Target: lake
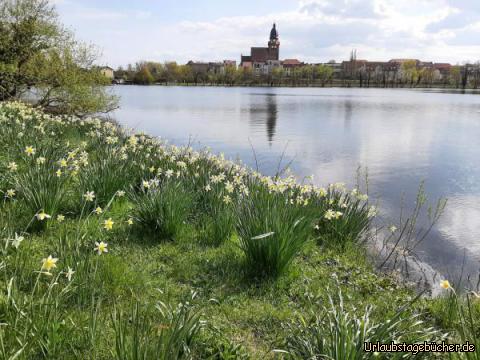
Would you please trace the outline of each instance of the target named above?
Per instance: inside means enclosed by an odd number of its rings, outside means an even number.
[[[418,249],[419,257],[445,275],[458,275],[463,262],[468,273],[478,275],[480,251],[480,95],[472,92],[465,93],[428,89],[275,88],[174,87],[154,86],[115,86],[112,91],[121,96],[120,108],[112,116],[122,124],[168,140],[177,145],[191,144],[197,148],[208,146],[215,152],[223,152],[227,157],[236,158],[268,175],[275,174],[279,168],[291,162],[291,169],[300,177],[314,175],[314,181],[321,186],[336,182],[344,182],[351,187],[356,183],[356,169],[360,166],[368,168],[370,196],[378,200],[383,220],[387,223],[398,219],[403,197],[407,208],[412,206],[420,183],[424,181],[428,198],[433,202],[441,196],[449,199],[444,215],[436,227]]]

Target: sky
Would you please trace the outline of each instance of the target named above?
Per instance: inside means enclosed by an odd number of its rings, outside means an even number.
[[[280,59],[295,58],[307,62],[346,61],[352,49],[357,49],[357,59],[384,61],[394,58],[415,58],[426,61],[458,63],[480,61],[480,0],[241,0],[100,0],[53,0],[62,21],[66,27],[74,31],[78,39],[97,45],[102,53],[101,64],[115,67],[143,60],[164,62],[173,60],[183,64],[190,60],[198,61],[239,60],[241,54],[248,55],[252,46],[266,46],[272,23],[276,22],[280,40]]]

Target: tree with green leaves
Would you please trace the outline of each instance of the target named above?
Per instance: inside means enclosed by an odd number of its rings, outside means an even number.
[[[320,65],[316,65],[313,69],[313,74],[314,78],[320,81],[322,88],[329,81],[331,81],[333,77],[333,67],[322,64],[318,64]]]
[[[105,85],[110,83],[95,64],[98,58],[98,51],[92,46],[76,41],[72,33],[66,30],[60,22],[54,6],[47,0],[1,0],[0,5],[0,100],[21,99],[29,98],[37,105],[44,107],[53,111],[70,114],[82,115],[113,110],[117,105],[117,99],[109,93]]]
[[[134,77],[134,83],[138,84],[145,85],[153,84],[155,80],[147,65],[143,65],[137,72]]]

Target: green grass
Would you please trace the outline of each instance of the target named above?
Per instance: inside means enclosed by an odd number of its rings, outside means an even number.
[[[478,344],[479,303],[473,295],[467,299],[461,295],[434,300],[416,299],[413,291],[386,275],[376,273],[362,245],[371,227],[370,206],[361,195],[333,186],[325,190],[295,183],[293,178],[266,178],[209,153],[168,146],[142,134],[131,135],[110,123],[97,120],[76,121],[52,117],[18,104],[0,104],[0,216],[0,359],[243,359],[366,358],[358,348],[363,339],[386,341],[399,338],[414,342],[440,338],[446,332],[449,342],[468,341]],[[43,260],[50,255],[57,260],[56,267],[42,268]],[[109,252],[99,253],[93,249],[103,241]],[[51,218],[38,220],[35,216],[41,209]],[[84,197],[86,191],[94,191],[93,202]],[[37,152],[29,156],[24,151],[29,145]],[[6,197],[7,189],[16,189],[16,196]],[[8,169],[11,162],[18,164],[15,171]],[[42,155],[46,162],[36,162]],[[55,173],[61,167],[61,177]]]

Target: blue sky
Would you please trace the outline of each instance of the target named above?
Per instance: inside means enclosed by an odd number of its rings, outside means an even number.
[[[101,0],[54,0],[62,22],[76,33],[79,39],[98,45],[102,52],[101,63],[113,66],[124,65],[141,60],[166,61],[173,60],[184,63],[190,60],[213,60],[233,59],[238,61],[241,53],[248,54],[250,46],[265,46],[271,25],[275,21],[279,28],[281,47],[281,58],[295,58],[310,62],[323,62],[332,59],[339,61],[348,58],[351,49],[357,49],[358,58],[373,60],[385,60],[404,57],[455,63],[480,60],[480,0],[253,0],[231,1],[219,0],[135,0],[127,1]]]

